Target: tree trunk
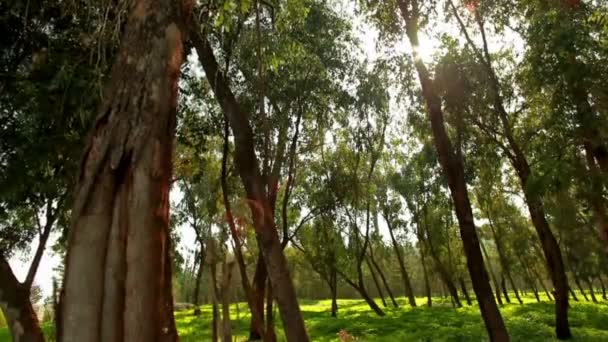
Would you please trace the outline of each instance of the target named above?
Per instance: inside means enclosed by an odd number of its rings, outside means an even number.
[[[377,291],[382,303],[385,308],[387,307],[387,304],[385,300],[383,292],[373,268],[369,261],[369,257],[368,259],[366,256],[365,261],[370,271],[371,276]]]
[[[223,270],[222,281],[220,290],[222,306],[222,336],[223,342],[232,342],[232,332],[230,314],[230,308],[229,291],[230,283],[232,275],[232,270],[234,263],[224,262],[223,266]]]
[[[30,301],[30,287],[20,283],[14,275],[8,262],[0,252],[0,308],[6,320],[14,342],[44,342],[44,337],[35,312]]]
[[[212,291],[212,341],[217,342],[219,337],[218,329],[220,325],[219,308],[218,304],[219,298],[219,292],[217,286],[218,285],[217,278],[216,259],[213,254],[210,258],[211,281]]]
[[[178,82],[183,55],[183,44],[185,28],[192,11],[191,2],[159,0],[139,0],[130,5],[119,53],[111,71],[110,80],[84,155],[75,196],[69,233],[61,317],[61,338],[62,342],[99,341],[177,341],[177,336],[173,314],[169,226],[169,196],[173,142],[175,130]]]
[[[274,218],[266,193],[254,147],[254,137],[248,116],[241,108],[230,88],[227,81],[219,70],[218,65],[208,40],[200,34],[198,26],[193,32],[191,39],[194,45],[208,80],[221,107],[233,130],[235,143],[235,164],[244,185],[260,250],[261,250],[264,260],[280,311],[286,336],[288,341],[309,341],[308,337],[285,256],[278,235]]]
[[[359,275],[358,283],[356,283],[351,280],[342,272],[338,272],[343,279],[348,284],[357,291],[366,302],[373,311],[379,316],[385,316],[385,313],[369,295],[365,287],[363,282],[363,278],[360,272]]]
[[[394,307],[397,308],[399,307],[394,297],[392,290],[391,290],[384,274],[371,253],[371,247],[370,249],[370,260],[372,264],[377,271],[385,288],[386,289],[389,296]]]
[[[509,295],[508,297],[508,292],[505,279],[504,272],[503,273],[501,276],[501,286],[506,302],[510,304],[511,302]]]
[[[400,271],[402,279],[404,284],[405,294],[407,296],[410,306],[416,307],[415,297],[414,297],[410,279],[407,271],[405,267],[404,261],[397,241],[394,235],[392,227],[389,221],[388,217],[385,216],[385,221],[387,222],[388,228],[392,243],[399,266]]]
[[[588,298],[586,293],[583,288],[578,277],[574,274],[573,273],[573,277],[576,285],[579,290],[583,296],[586,301],[589,301],[589,298]]]
[[[272,340],[276,340],[276,334],[274,328],[273,304],[273,289],[271,283],[269,282],[267,287],[266,302],[266,332],[268,336],[268,339]]]
[[[338,308],[337,301],[337,285],[336,283],[332,281],[332,285],[330,287],[332,301],[331,308],[331,317],[337,317]]]
[[[204,246],[201,242],[201,249],[199,253],[198,269],[196,276],[196,281],[193,294],[193,304],[195,305],[194,314],[200,316],[201,312],[199,305],[200,284],[202,280],[202,277],[204,268],[205,258]]]
[[[418,38],[418,8],[411,8],[411,5],[417,6],[417,2],[412,2],[405,0],[398,0],[399,9],[405,21],[406,33],[414,51],[414,61],[422,89],[422,94],[426,102],[436,149],[443,172],[447,179],[459,224],[460,232],[467,261],[467,265],[481,312],[491,341],[508,341],[509,337],[500,312],[493,297],[491,288],[481,252],[475,226],[465,178],[462,158],[458,158],[455,154],[445,128],[441,100],[434,88],[433,82],[425,65],[416,53],[416,49],[419,45]]]
[[[517,300],[518,300],[519,304],[523,304],[523,302],[521,298],[517,288],[513,279],[510,272],[508,274],[507,272],[507,277],[511,286],[512,289],[515,295]]]
[[[498,282],[493,269],[486,249],[485,248],[484,244],[480,241],[480,243],[481,249],[486,259],[490,275],[494,284],[494,289],[497,301],[498,301],[499,305],[503,305],[503,304],[500,292],[500,286]]]
[[[598,280],[600,284],[602,292],[602,297],[605,301],[606,300],[608,299],[606,295],[606,288],[601,276],[598,276]]]
[[[598,303],[597,299],[595,295],[595,293],[592,282],[587,279],[585,281],[588,287],[591,298],[594,303]]]
[[[468,306],[472,305],[472,304],[464,279],[461,277],[459,277],[459,280],[463,294],[465,297]]]
[[[424,283],[425,289],[425,293],[427,297],[427,306],[430,307],[432,306],[432,298],[431,289],[429,281],[428,272],[426,265],[425,256],[424,252],[420,249],[422,267],[423,271]]]
[[[256,264],[256,267],[253,280],[253,286],[251,287],[252,297],[252,304],[258,312],[262,313],[260,323],[262,327],[265,325],[264,311],[264,307],[266,288],[266,284],[267,274],[265,265],[262,254],[259,254]],[[258,322],[252,319],[250,325],[250,333],[249,340],[254,341],[262,339],[262,334],[259,330]],[[275,334],[272,332],[267,332],[269,338]]]
[[[439,274],[441,279],[443,283],[446,287],[452,299],[457,307],[463,307],[459,299],[457,290],[455,285],[449,273],[447,268],[440,259],[438,254],[433,243],[433,240],[429,233],[427,224],[425,219],[424,225],[426,234],[426,238],[423,239],[425,243],[429,246],[429,251],[432,258],[435,262],[436,269]],[[426,205],[423,210],[426,211]]]
[[[246,297],[251,314],[251,325],[250,332],[254,332],[254,336],[249,336],[254,338],[253,340],[259,339],[265,335],[264,327],[263,306],[261,309],[253,291],[250,286],[245,263],[242,251],[240,234],[237,229],[232,213],[228,190],[227,175],[227,160],[229,152],[229,125],[227,120],[224,120],[224,135],[221,172],[221,184],[223,201],[226,213],[226,217],[234,245],[234,252],[241,280],[241,284]],[[238,301],[237,308],[238,310]]]
[[[572,289],[570,286],[569,291],[574,301],[578,302],[579,301],[575,293]]]

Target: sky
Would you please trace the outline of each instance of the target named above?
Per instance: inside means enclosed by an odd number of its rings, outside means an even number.
[[[349,1],[338,8],[351,16],[356,37],[360,40],[364,58],[373,61],[382,56],[382,51],[377,47],[378,35],[376,28],[366,22],[360,17],[354,15],[353,2]],[[44,297],[50,296],[52,292],[52,280],[56,274],[54,270],[61,262],[60,258],[52,252],[50,248],[57,239],[57,234],[52,234],[49,239],[45,253],[41,261],[35,280],[35,284],[40,285]],[[424,31],[420,32],[420,44],[418,51],[420,58],[427,63],[433,60],[433,56],[440,44],[437,38],[437,33],[447,33],[455,37],[460,35],[454,25],[450,23],[440,22],[432,27],[434,35],[430,36]],[[9,262],[18,280],[24,281],[38,241],[34,239],[29,251],[19,253],[10,258]],[[491,37],[489,43],[490,51],[496,51],[505,46],[511,46],[517,51],[523,51],[523,43],[521,39],[511,32],[507,32],[499,37]],[[190,227],[183,225],[178,228],[181,238],[180,250],[187,258],[190,254],[186,251],[196,249],[195,235]],[[409,52],[410,48],[404,37],[403,41],[395,45],[395,52],[405,54]],[[379,228],[381,234],[388,239],[388,229],[385,222],[380,217]],[[171,193],[171,202],[180,201],[182,196],[176,186]],[[187,61],[191,63],[197,59],[190,55]],[[198,76],[204,76],[202,70]]]

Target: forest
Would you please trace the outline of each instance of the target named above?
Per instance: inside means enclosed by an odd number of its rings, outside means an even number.
[[[0,13],[0,341],[30,342],[233,341],[608,341],[608,2],[602,0],[191,0],[1,0]]]

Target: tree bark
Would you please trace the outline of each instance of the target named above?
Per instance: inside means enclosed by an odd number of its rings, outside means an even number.
[[[432,306],[432,295],[431,290],[426,262],[425,254],[423,250],[422,251],[422,246],[420,246],[421,262],[423,271],[424,285],[425,289],[425,293],[427,297],[427,306],[430,307]]]
[[[414,51],[414,61],[422,89],[422,94],[426,102],[436,149],[442,169],[447,179],[459,224],[460,232],[467,261],[467,265],[481,312],[491,341],[509,341],[509,337],[500,312],[493,297],[488,275],[485,268],[474,223],[472,211],[464,175],[464,167],[462,159],[456,157],[445,128],[441,100],[435,90],[429,73],[421,59],[416,54],[416,50],[419,45],[418,38],[418,2],[414,0],[398,0],[399,10],[405,21],[406,33]]]
[[[241,108],[230,88],[227,81],[219,71],[217,63],[210,44],[206,38],[201,35],[196,26],[192,33],[192,40],[210,85],[234,133],[235,145],[235,164],[244,185],[258,241],[264,260],[279,308],[286,336],[288,341],[309,341],[286,260],[277,232],[273,213],[268,200],[254,148],[254,135],[247,115]]]
[[[250,326],[250,333],[249,340],[253,341],[262,339],[262,334],[259,326],[264,327],[264,331],[266,331],[265,324],[264,309],[267,273],[265,264],[263,260],[263,255],[259,254],[256,264],[256,268],[254,273],[253,284],[251,288],[252,295],[252,304],[256,311],[260,312],[260,323],[252,319]],[[271,338],[271,336],[276,335],[272,332],[267,332],[267,338]]]
[[[165,0],[138,0],[131,4],[119,52],[111,72],[110,80],[84,155],[72,212],[65,273],[61,320],[61,338],[62,342],[131,341],[177,341],[177,336],[173,315],[169,229],[169,195],[173,142],[175,130],[178,82],[183,56],[183,42],[187,23],[192,11],[191,3]]]
[[[20,283],[13,273],[8,262],[0,251],[0,308],[7,322],[12,338],[14,342],[44,342],[44,337],[35,312],[30,301],[30,287]]]

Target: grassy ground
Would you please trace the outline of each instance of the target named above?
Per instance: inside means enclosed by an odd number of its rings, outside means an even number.
[[[426,307],[424,298],[418,299],[419,308],[411,308],[405,305],[405,301],[402,297],[399,301],[401,307],[397,309],[390,308],[386,309],[387,317],[377,317],[361,300],[340,300],[338,318],[333,318],[329,316],[330,300],[314,301],[300,300],[311,341],[337,341],[339,332],[343,329],[360,341],[487,341],[485,330],[476,306],[453,309],[449,304],[436,297],[433,308]],[[533,298],[525,298],[525,305],[508,304],[500,308],[513,341],[555,341],[553,330],[553,315],[554,307],[551,302],[536,303]],[[608,302],[593,304],[586,302],[572,302],[570,321],[575,341],[608,341]],[[177,326],[182,341],[188,342],[211,341],[211,306],[202,306],[202,316],[194,317],[191,310],[176,313]],[[234,322],[234,334],[237,341],[244,341],[248,331],[249,318],[246,305],[241,302],[238,315],[236,305],[232,306],[232,318]],[[0,328],[0,341],[10,341],[7,329]],[[280,340],[284,340],[280,327],[276,331]],[[45,325],[45,332],[51,334],[51,327]],[[281,324],[277,315],[277,325]]]

